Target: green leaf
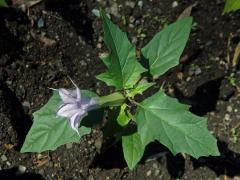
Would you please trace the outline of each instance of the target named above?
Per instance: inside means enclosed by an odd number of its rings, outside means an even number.
[[[0,7],[7,7],[8,6],[5,0],[0,0]]]
[[[205,118],[199,117],[189,112],[189,106],[187,105],[181,104],[175,99],[168,96],[162,92],[159,92],[148,98],[139,104],[136,115],[136,120],[138,127],[138,132],[144,145],[146,145],[152,141],[157,140],[164,145],[175,155],[180,152],[189,154],[196,158],[203,156],[207,156],[211,155],[215,156],[219,155],[217,144],[217,140],[211,135],[207,128],[207,123]]]
[[[126,33],[122,32],[115,24],[113,24],[103,11],[100,11],[100,14],[103,21],[104,35],[104,41],[109,51],[109,55],[102,58],[104,62],[108,69],[107,71],[97,76],[97,79],[104,81],[107,85],[116,87],[116,90],[129,88],[133,87],[135,83],[139,80],[141,73],[147,71],[139,63],[136,58],[135,48],[129,41],[127,37]]]
[[[128,90],[127,92],[127,96],[129,97],[133,97],[138,94],[141,94],[149,88],[153,86],[154,85],[156,84],[151,82],[152,83],[150,83],[145,80],[141,80],[137,85],[137,86],[132,89]]]
[[[78,134],[73,130],[71,128],[69,124],[67,119],[58,117],[56,117],[56,111],[61,103],[61,99],[58,93],[55,91],[53,95],[47,103],[47,104],[38,111],[33,114],[34,118],[32,126],[26,137],[25,141],[22,148],[21,147],[21,152],[37,152],[39,153],[48,150],[54,150],[61,145],[71,142],[79,142],[80,138]],[[86,128],[88,127],[80,126],[79,131],[80,136],[91,133],[91,128]],[[86,90],[81,91],[83,96],[90,97],[96,96],[95,94]],[[94,111],[90,111],[86,117],[82,120],[86,120],[91,116]],[[95,116],[96,117],[100,118],[102,117]]]
[[[120,126],[126,126],[129,122],[131,119],[131,118],[128,114],[128,112],[126,112],[127,105],[125,104],[123,104],[120,109],[119,116],[118,114],[117,121]]]
[[[127,135],[122,137],[122,145],[124,156],[125,159],[129,168],[130,169],[132,170],[141,159],[144,153],[145,147],[142,143],[141,140],[140,135],[138,133],[134,133],[134,134]]]
[[[192,18],[190,17],[186,17],[186,18],[179,20],[176,22],[168,26],[154,36],[152,40],[141,50],[144,60],[149,62],[148,63],[150,73],[154,76],[159,76],[163,74],[171,68],[179,64],[179,59],[183,51],[189,37],[190,31],[191,30]]]
[[[240,0],[226,0],[226,2],[224,8],[223,13],[228,13],[232,11],[235,11],[240,9]]]

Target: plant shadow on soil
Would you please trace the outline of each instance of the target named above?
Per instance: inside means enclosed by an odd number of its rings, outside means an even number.
[[[5,58],[1,58],[2,60],[5,59],[6,61],[7,62],[1,62],[2,65],[6,65],[10,63],[12,60],[16,59],[19,55],[23,53],[22,50],[23,43],[20,41],[14,31],[12,33],[5,25],[5,19],[9,20],[11,20],[9,21],[18,19],[19,22],[26,22],[26,15],[25,15],[21,12],[15,9],[11,8],[0,8],[0,25],[1,23],[0,30],[1,35],[0,38],[0,57],[2,56],[6,56],[6,58]]]
[[[177,89],[175,87],[175,94],[181,103],[188,104],[191,106],[190,111],[195,114],[200,116],[204,116],[205,115],[209,112],[216,110],[216,105],[219,98],[220,90],[221,83],[223,79],[223,77],[221,77],[214,80],[211,80],[198,87],[195,92],[194,95],[188,98],[185,98],[183,94]]]
[[[4,77],[0,77],[0,90],[2,94],[2,98],[3,98],[0,103],[3,103],[2,107],[4,107],[3,110],[6,115],[7,115],[11,122],[10,122],[17,134],[18,142],[17,147],[16,145],[15,150],[19,151],[23,143],[27,133],[30,128],[32,123],[31,119],[24,111],[23,107],[21,103],[14,92],[3,82],[5,81]],[[13,20],[18,18],[22,23],[27,22],[27,20],[26,16],[22,12],[12,8],[3,8],[5,9],[0,9],[0,25],[1,23],[0,31],[2,35],[3,33],[3,39],[0,39],[1,42],[3,42],[2,46],[0,46],[0,56],[4,56],[7,55],[8,60],[2,65],[6,65],[12,61],[19,58],[23,53],[22,50],[23,43],[18,39],[18,36],[10,32],[5,26],[4,19]]]
[[[44,179],[41,175],[32,173],[25,173],[21,175],[18,175],[18,171],[17,168],[10,168],[12,169],[2,170],[0,172],[0,179],[5,180],[5,179],[8,180],[6,179],[13,180],[33,180],[31,179],[38,180],[44,180]]]
[[[18,142],[17,147],[16,145],[15,150],[20,151],[20,149],[22,146],[26,136],[32,124],[31,118],[27,115],[25,113],[21,103],[13,92],[4,84],[0,84],[0,90],[2,90],[4,99],[3,103],[5,103],[8,115],[11,121],[11,124],[17,134]]]
[[[218,140],[218,145],[221,156],[217,157],[203,157],[198,159],[191,158],[191,162],[194,168],[195,169],[206,166],[215,172],[217,176],[222,175],[226,175],[230,177],[233,177],[240,174],[239,170],[240,168],[240,154],[229,150],[227,143]],[[183,95],[178,92],[177,97],[182,102],[187,102],[192,105],[191,112],[192,112],[198,115],[204,115],[208,112],[215,110],[217,101],[219,97],[220,87],[223,77],[210,81],[198,87],[195,93],[192,97],[185,99]],[[174,156],[162,144],[155,142],[147,146],[144,155],[140,164],[142,164],[150,157],[157,157],[157,160],[162,164],[163,156],[165,156],[167,169],[171,177],[176,178],[180,178],[184,175],[186,162],[184,158],[180,153]],[[96,156],[92,164],[92,167],[99,167],[103,169],[107,169],[118,168],[122,169],[128,166],[124,160],[121,144],[120,142],[103,153]],[[157,156],[160,155],[160,157]]]
[[[46,2],[45,1],[45,6],[46,10],[55,11],[61,14],[62,17],[66,20],[71,23],[71,24],[75,29],[77,34],[81,35],[82,39],[83,37],[85,41],[86,42],[92,46],[94,46],[94,42],[93,37],[94,31],[92,25],[92,20],[87,16],[89,10],[86,5],[81,5],[82,0],[70,0],[72,1],[66,0],[50,0]]]

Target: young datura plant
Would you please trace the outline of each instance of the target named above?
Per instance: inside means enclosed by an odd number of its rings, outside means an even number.
[[[148,70],[140,64],[136,55],[136,51],[135,47],[128,39],[126,33],[122,32],[108,17],[103,11],[100,11],[100,15],[103,22],[104,36],[104,41],[110,53],[100,56],[107,68],[107,71],[97,76],[98,79],[115,88],[115,92],[109,95],[100,97],[88,90],[80,90],[72,80],[75,90],[59,89],[54,89],[53,95],[46,105],[32,115],[34,116],[33,124],[24,142],[21,152],[42,152],[48,150],[54,150],[59,146],[71,142],[78,142],[83,135],[89,134],[94,123],[103,118],[103,109],[110,107],[111,111],[116,110],[115,116],[110,116],[105,126],[116,123],[120,128],[116,128],[118,139],[122,141],[122,146],[125,159],[129,168],[133,169],[143,156],[145,148],[148,144],[156,140],[165,146],[175,155],[178,153],[186,153],[196,158],[203,156],[218,156],[219,153],[216,140],[207,129],[206,119],[195,115],[190,112],[188,105],[181,104],[174,98],[168,96],[161,90],[141,102],[135,102],[134,96],[143,92],[154,85],[155,83],[144,80],[143,73],[148,71],[152,76],[157,77],[163,74],[171,68],[179,64],[179,59],[188,40],[192,24],[192,17],[187,17],[176,22],[168,26],[154,36],[152,40],[141,50],[142,56],[140,57],[143,64],[147,64]],[[132,114],[128,107],[132,104],[137,107],[135,114]],[[103,127],[103,131],[108,129]]]

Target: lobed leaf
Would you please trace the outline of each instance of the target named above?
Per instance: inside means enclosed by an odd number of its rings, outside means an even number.
[[[217,145],[217,141],[210,133],[207,128],[206,118],[199,117],[189,112],[189,106],[179,103],[176,99],[169,97],[163,92],[159,92],[148,98],[139,104],[136,115],[136,120],[138,127],[138,132],[140,135],[143,144],[146,145],[152,141],[157,140],[164,145],[175,155],[180,152],[189,154],[196,158],[203,156],[210,156],[208,155],[218,156],[219,154]]]
[[[144,60],[149,62],[148,63],[150,73],[154,76],[159,76],[163,74],[171,68],[179,64],[179,59],[183,51],[189,37],[190,32],[192,23],[192,18],[190,17],[186,17],[186,18],[179,20],[176,22],[168,26],[154,36],[152,40],[141,50]]]
[[[48,150],[54,150],[61,145],[71,142],[79,142],[81,136],[91,133],[91,129],[84,126],[79,127],[79,131],[80,137],[75,131],[71,129],[67,119],[59,117],[56,117],[56,111],[61,102],[61,98],[57,92],[54,92],[53,95],[44,107],[43,107],[38,111],[33,114],[34,118],[32,126],[26,137],[25,141],[22,148],[21,147],[21,152],[37,152],[39,153]],[[80,91],[84,96],[91,97],[96,95],[89,91]],[[88,116],[86,116],[83,120],[89,121],[88,118],[94,116],[95,111],[91,111]],[[97,116],[94,118],[102,118]]]
[[[136,58],[135,48],[129,41],[127,37],[126,33],[122,32],[115,24],[113,24],[104,12],[100,10],[100,14],[103,21],[104,35],[104,41],[109,51],[109,55],[103,58],[102,57],[103,61],[109,70],[97,76],[97,79],[104,81],[108,86],[114,86],[117,90],[121,89],[125,89],[133,87],[135,83],[139,80],[141,73],[147,71],[139,63]]]

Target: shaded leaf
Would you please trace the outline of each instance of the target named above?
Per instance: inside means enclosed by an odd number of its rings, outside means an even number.
[[[125,159],[129,168],[130,169],[132,170],[141,159],[144,153],[145,147],[142,143],[141,140],[140,136],[136,131],[135,133],[128,135],[122,137],[122,144],[124,156]]]
[[[138,133],[140,134],[142,142],[145,145],[155,140],[157,140],[164,145],[175,155],[180,152],[189,154],[196,158],[203,156],[207,156],[211,155],[215,156],[219,155],[217,144],[217,140],[211,135],[207,128],[206,118],[199,117],[189,112],[189,106],[179,103],[176,99],[169,97],[163,92],[159,92],[148,98],[139,104],[136,115],[136,120],[138,127]]]
[[[145,59],[145,61],[148,61],[148,65],[150,73],[154,76],[159,76],[163,74],[171,68],[179,64],[179,59],[183,51],[189,37],[190,32],[191,28],[192,20],[191,16],[186,18],[182,19],[168,26],[154,36],[152,40],[143,48],[141,52]]]

